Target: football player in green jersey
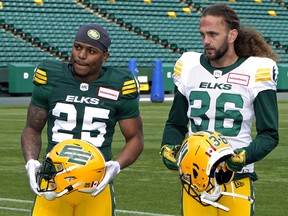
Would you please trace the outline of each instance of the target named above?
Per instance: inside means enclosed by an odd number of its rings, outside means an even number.
[[[226,4],[215,4],[204,9],[200,21],[200,33],[205,53],[188,52],[184,53],[175,64],[173,77],[175,85],[175,91],[174,100],[164,130],[160,152],[163,161],[167,168],[178,171],[177,153],[181,144],[185,137],[198,131],[216,131],[224,135],[234,151],[233,155],[226,160],[227,168],[235,172],[234,180],[222,190],[230,193],[241,194],[246,197],[251,197],[250,201],[236,197],[221,196],[218,201],[210,194],[212,198],[206,202],[197,201],[183,189],[182,202],[182,214],[186,216],[194,215],[209,216],[223,215],[244,216],[253,215],[254,203],[253,181],[257,180],[257,176],[254,170],[254,163],[261,160],[277,146],[279,140],[278,129],[278,112],[276,92],[278,69],[276,64],[277,56],[259,33],[253,29],[243,27],[235,11]],[[251,129],[254,118],[256,122],[256,137],[252,140]],[[228,212],[220,208],[219,205],[227,207]],[[189,174],[182,173],[189,180]],[[206,152],[210,156],[212,152]]]
[[[25,161],[31,189],[37,194],[31,216],[64,216],[76,216],[105,215],[110,216],[115,214],[115,201],[112,180],[121,170],[130,165],[136,160],[143,150],[143,133],[141,116],[139,110],[139,85],[136,79],[128,70],[104,67],[103,63],[110,57],[108,49],[111,42],[107,31],[102,27],[96,24],[88,24],[80,27],[76,35],[72,50],[71,62],[45,60],[38,65],[35,70],[33,92],[27,115],[27,121],[21,137],[22,150]],[[106,161],[105,176],[99,185],[87,185],[87,189],[69,193],[51,201],[46,199],[36,182],[35,175],[41,166],[39,160],[42,142],[41,134],[47,122],[47,128],[48,142],[47,153],[58,143],[70,139],[79,139],[91,143],[100,149]],[[118,123],[126,142],[118,156],[114,159],[111,151],[115,126]]]

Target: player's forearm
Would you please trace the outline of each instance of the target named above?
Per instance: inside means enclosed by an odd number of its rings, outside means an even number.
[[[188,126],[188,119],[187,114],[188,104],[187,100],[184,95],[181,94],[176,87],[175,91],[176,91],[171,109],[170,108],[168,120],[166,122],[162,138],[161,147],[166,144],[178,145],[181,144],[185,136],[188,131],[187,124]]]
[[[31,103],[30,103],[28,108],[26,125],[22,133],[21,137],[22,153],[24,158],[26,162],[30,159],[38,159],[41,149],[41,135],[42,131],[46,124],[48,116],[48,111]]]
[[[270,153],[278,144],[279,140],[278,127],[278,112],[276,92],[273,90],[267,90],[259,93],[257,97],[254,102],[255,113],[256,117],[256,126],[257,134],[255,138],[250,145],[246,147],[247,151],[247,163],[251,163],[256,162],[260,160]],[[265,104],[265,106],[262,105]]]
[[[24,128],[21,138],[21,143],[23,158],[24,156],[25,162],[26,162],[31,159],[35,159],[38,160],[41,149],[42,142],[41,141],[41,133],[38,132],[30,128],[26,128],[28,127]]]
[[[166,123],[163,134],[161,143],[161,147],[166,144],[177,145],[181,145],[181,144],[183,141],[187,132],[188,132],[187,126],[179,127],[181,126],[176,126],[172,124],[168,124]]]
[[[123,148],[121,152],[118,156],[116,160],[119,162],[121,169],[123,169],[134,163],[136,160],[140,155],[143,149],[144,144],[143,143],[143,136],[141,135],[137,135],[128,141]]]
[[[278,145],[279,139],[278,131],[274,131],[270,130],[272,131],[267,131],[260,134],[257,134],[256,138],[253,141],[249,146],[245,148],[247,152],[247,156],[246,161],[247,164],[253,163],[259,161],[269,154],[274,148]]]
[[[124,137],[125,137],[126,143],[118,156],[116,160],[119,162],[121,169],[123,169],[134,163],[141,153],[143,149],[144,143],[143,133],[142,122],[141,116],[137,116],[137,117],[129,119],[120,120],[119,123],[120,128]]]

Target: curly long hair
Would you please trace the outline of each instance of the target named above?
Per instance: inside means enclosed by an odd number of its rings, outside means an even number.
[[[279,57],[275,52],[273,52],[272,48],[265,40],[261,33],[260,33],[251,27],[245,27],[240,24],[240,20],[238,16],[234,10],[228,5],[224,3],[218,3],[208,7],[203,10],[201,17],[204,17],[208,15],[222,17],[228,30],[235,29],[238,31],[238,35],[234,43],[234,48],[237,55],[243,57],[255,56],[262,57],[267,57],[277,61]]]

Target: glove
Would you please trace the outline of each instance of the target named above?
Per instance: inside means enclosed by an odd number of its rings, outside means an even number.
[[[181,146],[179,145],[171,145],[167,144],[163,146],[162,147],[160,150],[160,154],[162,158],[162,160],[164,164],[167,168],[171,170],[176,170],[176,172],[179,168],[177,164],[176,157],[177,154],[180,149]]]
[[[106,187],[114,178],[120,171],[120,164],[116,161],[109,161],[105,163],[106,168],[105,173],[105,175],[103,179],[100,184],[96,187],[95,188],[83,189],[78,190],[81,192],[87,193],[91,193],[91,195],[95,197],[97,195],[105,189]]]
[[[234,151],[235,154],[234,154],[229,158],[226,160],[227,168],[232,171],[241,171],[242,169],[246,164],[246,151],[244,149],[240,148],[236,149]]]
[[[25,166],[29,180],[30,184],[30,187],[35,194],[39,196],[40,196],[43,194],[38,191],[39,189],[39,187],[36,181],[36,176],[37,172],[39,172],[41,168],[41,165],[39,161],[38,160],[31,159],[29,159]]]

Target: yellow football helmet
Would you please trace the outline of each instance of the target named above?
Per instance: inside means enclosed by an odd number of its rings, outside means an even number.
[[[46,199],[51,200],[76,190],[87,188],[96,187],[103,179],[105,172],[105,160],[99,149],[87,142],[76,139],[71,139],[59,143],[53,147],[53,149],[47,154],[42,163],[41,171],[37,175],[37,182],[39,186],[39,192],[43,192]]]
[[[221,187],[220,185],[229,183],[234,178],[234,172],[226,169],[225,160],[233,154],[233,149],[223,135],[217,132],[201,131],[191,135],[183,141],[178,158],[178,163],[180,174],[180,179],[184,189],[186,190],[188,194],[203,205],[215,205],[214,201],[218,200],[221,195]]]

